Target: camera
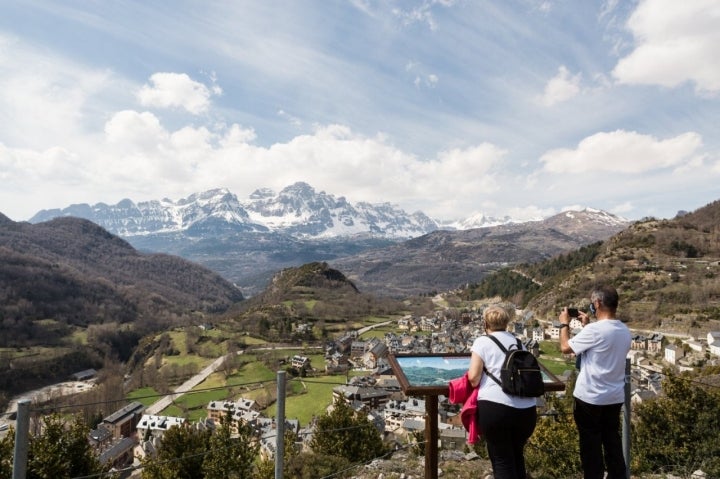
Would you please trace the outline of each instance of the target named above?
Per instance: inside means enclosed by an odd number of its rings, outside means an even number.
[[[577,308],[573,308],[569,307],[567,309],[569,317],[579,317],[579,311]]]

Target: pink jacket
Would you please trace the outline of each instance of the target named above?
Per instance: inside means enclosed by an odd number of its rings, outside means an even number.
[[[468,432],[467,444],[475,444],[479,438],[481,434],[477,421],[477,392],[478,388],[473,388],[470,383],[467,373],[462,377],[449,381],[449,401],[454,404],[463,403],[460,414],[462,423]]]

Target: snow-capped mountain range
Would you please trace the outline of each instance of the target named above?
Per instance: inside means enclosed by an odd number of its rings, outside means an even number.
[[[114,205],[99,203],[94,205],[78,204],[61,209],[41,210],[29,220],[32,224],[63,216],[73,216],[87,219],[122,237],[127,237],[178,232],[199,236],[221,232],[275,232],[306,239],[338,238],[364,235],[393,239],[405,239],[415,237],[440,229],[467,229],[511,223],[511,218],[496,219],[479,214],[461,222],[442,224],[421,212],[408,213],[393,204],[359,202],[353,205],[343,197],[336,197],[323,191],[319,192],[306,183],[299,182],[285,188],[278,193],[266,188],[258,189],[243,201],[224,187],[198,193],[177,201],[167,199],[137,202],[126,199]]]
[[[627,226],[629,221],[599,210],[567,211],[549,218],[520,222],[507,218],[493,218],[480,214],[453,224],[437,222],[420,211],[410,214],[389,203],[372,204],[363,202],[352,204],[344,198],[318,191],[301,181],[276,192],[260,188],[243,201],[226,189],[214,189],[174,201],[168,199],[138,202],[125,199],[116,204],[77,204],[65,208],[39,211],[29,222],[37,223],[64,216],[84,218],[125,239],[136,249],[146,252],[160,252],[183,257],[212,269],[237,285],[247,297],[261,292],[274,273],[282,269],[314,261],[333,262],[352,275],[356,284],[385,293],[412,292],[454,288],[461,282],[475,281],[498,264],[536,260],[607,238]],[[408,288],[397,286],[403,281],[412,283]]]

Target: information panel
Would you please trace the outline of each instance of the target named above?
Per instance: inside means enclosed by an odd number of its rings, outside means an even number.
[[[409,395],[446,395],[448,391],[448,384],[451,380],[461,377],[467,372],[470,362],[470,354],[427,354],[423,355],[410,354],[406,355],[389,355],[388,358],[392,369],[405,393]],[[562,391],[565,387],[564,383],[551,373],[540,363],[545,385],[546,391]]]

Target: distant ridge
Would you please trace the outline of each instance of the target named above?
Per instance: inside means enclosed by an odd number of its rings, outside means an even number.
[[[266,188],[255,190],[248,199],[242,201],[227,189],[221,188],[198,193],[174,202],[168,199],[135,203],[128,198],[114,205],[99,203],[94,205],[78,204],[61,209],[41,210],[29,220],[33,224],[59,217],[73,216],[90,220],[111,232],[127,238],[157,234],[184,233],[194,237],[237,232],[263,233],[274,232],[302,239],[347,237],[362,235],[398,239],[413,237],[438,229],[438,223],[421,212],[408,213],[388,203],[373,204],[362,202],[353,205],[344,198],[317,191],[306,183],[298,182],[276,193]]]
[[[597,210],[567,212],[542,220],[520,223],[507,217],[498,219],[477,214],[463,222],[441,225],[421,212],[409,213],[388,203],[350,203],[344,198],[317,191],[306,183],[298,182],[277,193],[267,188],[256,189],[246,200],[240,200],[226,189],[208,190],[177,201],[164,200],[135,203],[126,199],[115,205],[78,205],[40,212],[31,219],[32,223],[68,216],[83,217],[122,237],[140,251],[169,253],[203,264],[240,287],[246,296],[260,294],[277,271],[312,262],[327,262],[347,274],[361,291],[398,295],[454,288],[466,282],[479,281],[488,270],[519,261],[536,260],[607,237],[628,225],[628,220]],[[536,234],[524,243],[514,236]],[[355,258],[364,258],[359,264]]]
[[[510,265],[543,260],[597,241],[605,240],[630,225],[628,221],[600,210],[585,209],[581,211],[567,211],[543,220],[523,223],[513,223],[461,231],[438,231],[381,249],[374,249],[330,262],[332,266],[342,271],[364,291],[399,297],[410,295],[434,293],[455,289],[479,281],[491,272]]]

